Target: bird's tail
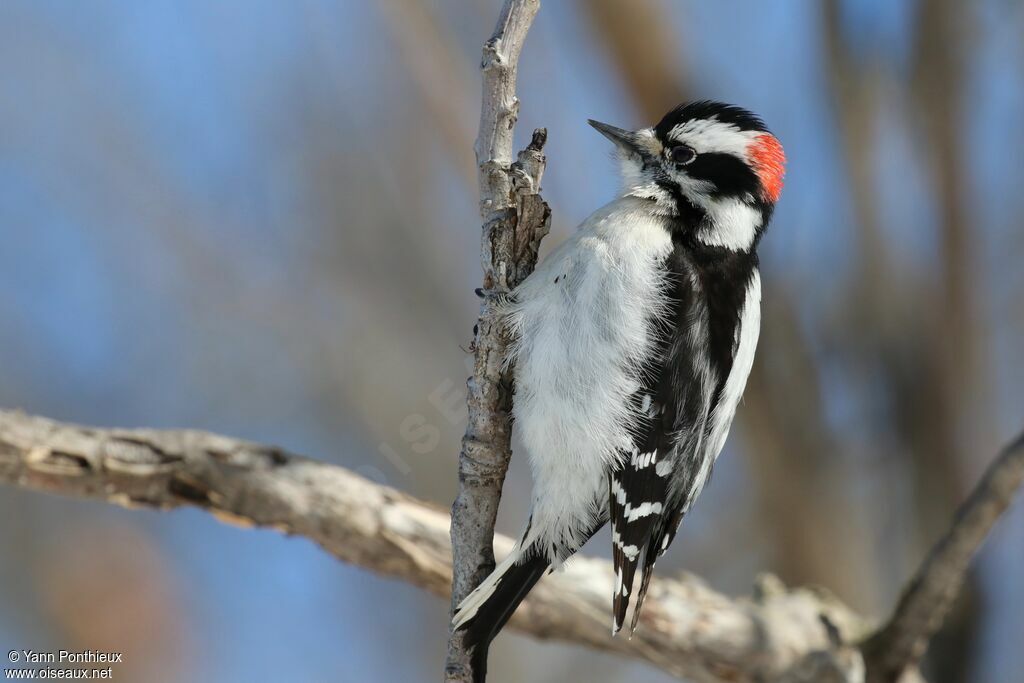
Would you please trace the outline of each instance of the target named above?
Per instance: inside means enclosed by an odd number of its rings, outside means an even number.
[[[490,643],[512,615],[519,604],[543,575],[549,564],[547,557],[540,553],[519,552],[518,546],[483,582],[460,603],[453,616],[454,630],[465,630],[464,641],[465,645],[472,648],[471,656],[475,683],[481,683],[485,680],[487,655]]]

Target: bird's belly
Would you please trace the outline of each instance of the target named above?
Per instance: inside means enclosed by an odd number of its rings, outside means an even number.
[[[606,514],[608,468],[631,448],[630,429],[638,420],[629,397],[640,388],[639,370],[653,344],[652,321],[664,298],[658,254],[622,259],[613,246],[601,240],[583,241],[576,254],[538,270],[534,277],[546,279],[541,286],[527,292],[517,308],[515,421],[530,460],[534,483],[532,535],[557,559],[557,548],[578,546]]]
[[[535,350],[521,355],[516,374],[515,422],[529,457],[533,479],[533,520],[540,535],[557,529],[560,537],[545,539],[552,548],[577,546],[575,534],[584,535],[604,513],[608,467],[629,444],[628,397],[638,386],[635,379],[610,357],[608,345],[593,333],[603,321],[597,320],[558,318],[564,311],[553,305],[548,321],[526,342]]]

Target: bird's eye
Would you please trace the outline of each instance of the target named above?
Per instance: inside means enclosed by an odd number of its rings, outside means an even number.
[[[670,158],[672,162],[678,165],[685,165],[690,163],[696,158],[696,152],[691,148],[685,145],[678,145],[670,150]]]

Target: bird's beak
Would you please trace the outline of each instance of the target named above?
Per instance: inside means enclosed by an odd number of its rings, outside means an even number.
[[[588,120],[589,124],[603,135],[625,151],[637,154],[641,156],[646,156],[649,152],[640,135],[635,132],[623,129],[607,124],[593,120]]]

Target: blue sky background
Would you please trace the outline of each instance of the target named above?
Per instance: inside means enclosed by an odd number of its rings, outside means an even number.
[[[429,61],[452,82],[447,97],[449,131],[433,113],[401,27],[403,2],[89,2],[8,0],[0,12],[0,406],[88,424],[202,428],[267,442],[343,465],[446,506],[455,495],[455,462],[462,425],[443,416],[430,396],[461,391],[479,276],[475,187],[468,180],[478,107],[477,54],[496,17],[496,2],[434,0],[423,5],[441,28],[444,61]],[[446,604],[404,585],[340,564],[307,541],[229,527],[197,512],[132,512],[1,489],[0,508],[0,647],[42,649],[128,637],[116,623],[89,631],[102,612],[128,610],[137,680],[302,681],[437,680],[442,665]],[[900,466],[869,455],[863,427],[874,404],[816,329],[858,272],[850,259],[859,235],[827,80],[817,2],[662,3],[693,92],[760,112],[786,146],[789,165],[785,194],[762,250],[768,291],[793,298],[812,345],[828,429],[851,445],[852,497],[863,502],[860,534],[905,546],[901,503],[886,498],[901,479]],[[986,448],[1004,442],[1022,423],[1021,197],[1024,96],[1019,2],[976,3],[963,133],[977,294],[987,341],[980,370],[992,392]],[[616,190],[606,143],[584,124],[588,116],[625,126],[646,126],[577,2],[546,2],[529,37],[520,72],[520,141],[537,125],[550,130],[545,193],[556,214],[548,249]],[[915,2],[843,2],[843,26],[856,57],[884,72],[872,175],[889,256],[903,273],[926,273],[936,264],[936,203],[925,173],[919,133],[901,98],[909,78]],[[673,561],[725,591],[744,592],[776,551],[757,529],[756,480],[731,440],[702,503],[688,521]],[[991,538],[979,564],[987,592],[976,680],[1011,683],[1023,668],[1024,514],[1017,504]],[[493,655],[504,680],[558,681],[574,670],[601,680],[668,680],[644,666],[508,634]],[[114,590],[87,560],[100,552],[131,566],[120,580],[139,589],[132,602],[77,606],[55,596]],[[909,549],[850,600],[870,614],[885,610],[916,558]],[[507,533],[518,528],[528,500],[528,475],[516,461],[499,525]],[[401,437],[400,423],[420,414],[442,434],[433,452],[417,455]],[[994,451],[981,449],[962,469],[972,481]],[[380,455],[383,444],[400,454],[402,468]],[[141,556],[165,568],[153,577]]]

